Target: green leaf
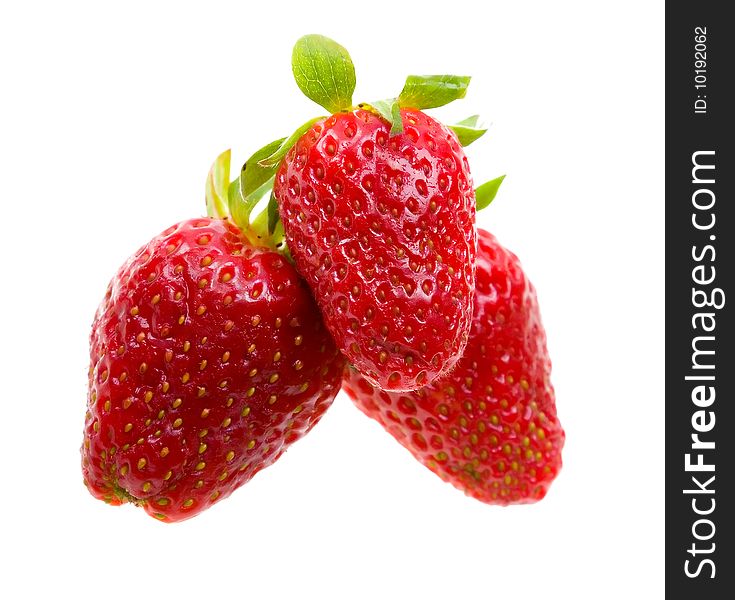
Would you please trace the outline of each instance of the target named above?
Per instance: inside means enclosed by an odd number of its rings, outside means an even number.
[[[264,167],[259,164],[261,160],[268,157],[278,150],[278,149],[287,138],[281,138],[270,143],[255,152],[245,163],[242,168],[240,175],[240,179],[243,195],[247,196],[251,194],[274,176],[276,170],[276,166],[268,167]]]
[[[472,128],[477,128],[479,121],[479,115],[473,115],[469,117],[460,121],[455,125],[460,126],[464,126]]]
[[[460,144],[465,148],[481,137],[487,132],[487,129],[480,129],[465,127],[457,125],[451,125],[447,127],[452,130],[456,134]]]
[[[232,219],[239,228],[244,231],[248,229],[249,225],[249,217],[254,205],[249,205],[241,192],[240,180],[237,179],[230,183],[228,190],[228,201],[229,211]]]
[[[273,168],[274,172],[280,162],[287,153],[304,133],[306,133],[315,123],[324,119],[326,117],[317,117],[308,121],[298,128],[293,134],[283,141],[273,153],[257,162],[258,166],[265,168]]]
[[[476,208],[478,211],[487,207],[494,199],[500,186],[506,176],[504,175],[485,183],[476,188],[475,192],[476,198]]]
[[[457,123],[458,124],[447,126],[456,134],[461,145],[465,147],[480,138],[487,130],[487,128],[478,127],[477,124],[479,119],[479,115],[474,115]]]
[[[403,124],[400,112],[400,107],[396,98],[384,100],[373,102],[370,106],[376,110],[379,114],[391,124],[390,136],[392,136],[403,132]]]
[[[267,207],[268,225],[268,232],[271,236],[275,232],[276,226],[280,218],[277,201],[272,191],[271,193]]]
[[[440,107],[458,99],[464,98],[470,80],[470,76],[440,75],[421,76],[409,75],[398,99],[400,106],[418,109],[426,109]]]
[[[226,198],[232,220],[244,231],[248,230],[250,223],[250,215],[253,208],[265,193],[264,189],[270,182],[274,176],[276,170],[276,166],[265,168],[259,165],[260,160],[269,156],[279,148],[286,138],[281,138],[270,143],[258,150],[246,161],[241,170],[238,178],[229,185]]]
[[[251,216],[253,210],[267,193],[271,192],[272,186],[271,179],[259,188],[247,196],[243,195],[241,182],[238,178],[230,184],[229,191],[229,203],[231,218],[240,229],[245,237],[249,239],[254,245],[262,245],[268,242],[267,235],[264,227],[260,227]]]
[[[206,181],[205,192],[207,211],[208,216],[215,218],[226,218],[228,215],[228,191],[230,167],[231,155],[231,151],[228,149],[217,157],[211,167]]]
[[[292,68],[294,77],[298,86],[305,95],[331,113],[349,109],[352,105],[352,97],[356,82],[354,66],[347,50],[333,40],[321,35],[312,34],[301,37],[295,44],[292,55]]]
[[[261,244],[267,241],[269,246],[273,247],[274,245],[268,230],[269,210],[269,206],[267,206],[252,220],[250,228],[253,233]],[[268,184],[267,189],[263,190],[263,193],[259,193],[260,199],[268,193],[272,193],[272,187]]]

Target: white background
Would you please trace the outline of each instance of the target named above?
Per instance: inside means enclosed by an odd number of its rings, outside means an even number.
[[[63,594],[75,598],[504,598],[657,598],[663,591],[663,2],[622,1],[605,5],[587,1],[398,3],[396,2],[173,2],[48,2],[4,3],[0,13],[0,178],[3,208],[0,356],[2,407],[0,596],[12,599]],[[396,95],[407,73],[466,73],[474,76],[467,99],[434,113],[448,122],[479,112],[492,127],[468,152],[476,182],[508,173],[497,199],[478,219],[519,255],[537,287],[548,334],[559,413],[567,433],[563,472],[540,504],[502,509],[477,503],[440,481],[340,395],[320,425],[276,464],[219,505],[182,525],[163,525],[133,507],[111,508],[89,496],[81,482],[79,449],[85,406],[88,334],[93,313],[111,275],[129,254],[171,223],[204,213],[203,183],[212,159],[231,146],[235,165],[264,143],[282,136],[322,110],[299,94],[290,72],[290,47],[299,36],[314,31],[334,37],[350,50],[358,72],[357,102]]]

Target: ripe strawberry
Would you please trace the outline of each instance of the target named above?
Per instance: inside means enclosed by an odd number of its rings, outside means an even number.
[[[91,336],[88,408],[82,449],[84,481],[92,495],[111,504],[134,503],[158,519],[173,522],[195,516],[251,479],[258,471],[276,461],[290,444],[302,437],[316,424],[337,394],[344,364],[323,324],[309,290],[293,268],[277,251],[251,245],[235,225],[223,219],[200,218],[173,225],[142,248],[124,264],[110,284],[95,318]]]
[[[562,465],[561,452],[565,437],[556,413],[554,393],[550,380],[550,364],[535,291],[526,277],[516,256],[500,245],[490,233],[481,230],[479,236],[474,314],[470,340],[462,358],[450,374],[428,386],[409,394],[390,393],[376,389],[352,369],[347,368],[344,387],[360,409],[380,423],[421,462],[441,477],[474,498],[492,504],[509,504],[533,502],[543,498]]]
[[[360,109],[338,113],[313,124],[287,153],[275,177],[274,191],[288,244],[299,270],[311,287],[326,323],[339,349],[372,385],[393,391],[414,390],[451,371],[466,345],[471,321],[476,252],[475,199],[468,163],[454,132],[421,111],[400,108],[403,132],[391,135],[391,123],[374,112]]]

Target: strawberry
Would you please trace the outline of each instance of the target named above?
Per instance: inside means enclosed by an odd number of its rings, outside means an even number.
[[[554,391],[550,381],[551,367],[535,291],[524,273],[516,256],[499,244],[493,235],[480,229],[473,320],[469,342],[461,359],[449,375],[413,393],[396,393],[378,390],[352,368],[346,368],[344,388],[363,412],[376,420],[421,462],[441,477],[474,498],[490,504],[511,504],[533,502],[542,499],[562,466],[561,455],[565,435],[556,414]]]
[[[337,114],[312,126],[289,151],[276,176],[274,190],[289,247],[298,268],[313,290],[325,321],[336,342],[351,364],[378,388],[397,390],[413,390],[447,372],[456,363],[467,341],[471,319],[476,238],[474,225],[475,199],[467,161],[454,134],[437,121],[417,110],[401,109],[401,115],[406,125],[404,133],[390,137],[390,124],[380,116],[365,110]]]
[[[461,356],[469,335],[475,279],[475,195],[467,160],[461,146],[479,137],[475,116],[453,130],[419,110],[439,106],[464,95],[469,78],[452,76],[409,77],[401,95],[391,100],[351,107],[355,73],[346,50],[325,37],[305,36],[294,48],[294,75],[305,94],[335,114],[308,122],[287,140],[262,166],[278,165],[273,191],[291,254],[298,269],[312,289],[326,324],[340,350],[363,377],[378,388],[395,391],[413,391],[449,372]]]
[[[131,501],[162,521],[176,522],[193,516],[226,497],[274,461],[317,423],[338,392],[344,363],[322,322],[310,291],[291,264],[278,252],[261,244],[251,232],[239,228],[228,218],[199,218],[178,223],[153,239],[127,261],[112,280],[95,317],[91,332],[88,406],[82,448],[84,481],[92,495],[113,505]]]

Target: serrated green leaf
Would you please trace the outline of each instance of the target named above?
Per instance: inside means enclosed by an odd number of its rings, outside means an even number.
[[[317,117],[308,121],[301,126],[290,136],[284,140],[272,154],[258,161],[258,165],[264,168],[276,168],[280,162],[301,136],[309,130],[315,123],[324,119],[326,117]]]
[[[217,157],[211,167],[206,181],[205,192],[207,211],[208,216],[215,218],[224,218],[228,216],[227,203],[231,155],[231,151],[228,149]]]
[[[332,39],[321,35],[312,34],[301,37],[295,44],[292,55],[292,68],[294,77],[298,86],[305,95],[331,113],[349,109],[352,104],[352,97],[356,82],[354,66],[347,50]]]
[[[255,152],[245,163],[242,168],[240,175],[240,182],[243,195],[246,196],[251,194],[274,176],[276,170],[276,166],[268,167],[264,167],[259,164],[259,161],[272,155],[282,145],[286,138],[281,138],[270,143]]]
[[[456,134],[461,145],[466,147],[486,133],[487,128],[478,127],[479,115],[474,115],[456,123],[458,124],[447,126]]]
[[[476,208],[478,211],[487,207],[494,199],[500,186],[506,176],[504,175],[487,182],[481,185],[475,189],[476,201]]]
[[[445,75],[435,75],[423,76],[409,75],[398,99],[399,106],[420,109],[426,109],[439,107],[464,97],[471,78],[467,76]]]
[[[393,99],[381,100],[370,104],[379,114],[391,124],[390,136],[392,136],[403,132],[403,124],[400,112],[400,107],[396,98]]]

